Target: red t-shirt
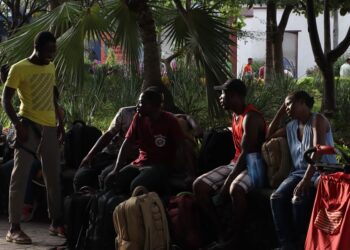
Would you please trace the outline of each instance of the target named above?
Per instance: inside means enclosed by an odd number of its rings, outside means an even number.
[[[171,114],[167,112],[161,112],[160,118],[156,122],[152,122],[149,117],[143,117],[136,113],[125,137],[128,138],[134,138],[139,146],[139,156],[132,164],[139,166],[159,164],[172,166],[175,158],[177,144],[184,139],[184,135],[176,118]]]
[[[253,69],[251,65],[250,64],[246,64],[243,71],[245,73],[251,73],[252,74],[253,73]]]
[[[234,157],[231,162],[233,163],[237,163],[237,161],[240,155],[242,150],[241,145],[242,139],[244,132],[243,127],[243,123],[245,115],[250,111],[254,111],[260,113],[252,104],[248,104],[241,115],[237,118],[238,117],[234,114],[233,113],[232,122],[232,133],[235,149],[235,153]]]

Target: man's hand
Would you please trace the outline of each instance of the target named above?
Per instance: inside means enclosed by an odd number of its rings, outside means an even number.
[[[119,172],[111,171],[106,177],[104,181],[105,187],[107,189],[108,189],[112,188],[115,181],[117,177],[118,173]]]
[[[63,144],[65,137],[65,132],[64,127],[63,125],[59,123],[57,127],[57,137],[59,141],[60,144]]]
[[[310,180],[304,179],[302,179],[295,188],[294,191],[294,196],[298,196],[297,197],[302,195],[303,194],[308,195],[309,193],[311,183]]]
[[[22,122],[19,122],[15,124],[16,137],[19,141],[21,143],[25,143],[28,139],[28,128],[25,126],[24,126]]]

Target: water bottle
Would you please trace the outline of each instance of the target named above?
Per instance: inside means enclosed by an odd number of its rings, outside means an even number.
[[[265,175],[265,168],[261,155],[258,153],[251,153],[246,156],[247,170],[250,177],[254,188],[259,188],[263,187],[264,183]]]

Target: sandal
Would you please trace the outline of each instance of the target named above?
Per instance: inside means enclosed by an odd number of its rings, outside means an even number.
[[[15,231],[11,233],[9,230],[6,236],[6,241],[8,242],[12,242],[18,244],[32,244],[32,241],[29,236],[25,234],[22,230],[18,230],[20,231]]]

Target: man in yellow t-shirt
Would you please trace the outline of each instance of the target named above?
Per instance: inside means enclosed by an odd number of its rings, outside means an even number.
[[[38,33],[34,40],[34,50],[31,56],[18,62],[11,67],[3,92],[2,105],[5,111],[15,128],[16,132],[16,147],[14,155],[14,166],[11,177],[9,192],[9,215],[10,229],[6,236],[6,241],[22,244],[31,244],[31,238],[23,232],[20,227],[20,219],[29,172],[35,155],[41,160],[47,191],[49,216],[52,222],[49,228],[50,234],[64,236],[62,216],[60,181],[60,161],[59,140],[63,140],[64,134],[62,119],[59,115],[57,101],[58,96],[53,93],[58,93],[55,84],[55,66],[50,62],[53,60],[56,50],[56,39],[52,33],[46,31]],[[11,102],[16,91],[21,102],[18,117]]]

